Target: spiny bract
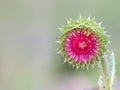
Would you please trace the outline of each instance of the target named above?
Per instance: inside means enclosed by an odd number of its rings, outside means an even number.
[[[108,42],[107,38],[108,36],[106,35],[103,27],[101,27],[101,23],[97,23],[94,21],[94,17],[93,19],[90,19],[90,17],[86,18],[82,18],[81,15],[77,21],[75,21],[71,19],[67,21],[67,25],[61,28],[60,29],[61,33],[62,33],[57,42],[59,43],[58,52],[58,53],[62,53],[62,54],[64,58],[64,62],[67,62],[78,69],[80,67],[84,68],[85,65],[88,69],[88,65],[89,67],[91,64],[92,68],[95,64],[95,62],[101,60],[102,56],[103,56],[105,51],[107,50],[106,45]]]

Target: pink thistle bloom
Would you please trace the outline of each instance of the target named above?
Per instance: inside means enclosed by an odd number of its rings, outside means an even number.
[[[78,68],[81,67],[87,66],[87,68],[90,64],[92,67],[94,66],[96,61],[101,60],[101,59],[104,54],[104,53],[107,49],[106,50],[106,45],[108,42],[107,37],[108,37],[105,33],[104,28],[101,27],[100,23],[96,23],[93,18],[91,21],[90,18],[84,18],[80,17],[77,21],[73,21],[73,20],[68,21],[67,25],[60,29],[60,30],[62,34],[59,38],[58,42],[59,44],[58,52],[62,53],[63,57],[65,58],[64,61],[65,62],[67,62]]]
[[[66,37],[64,41],[64,46],[66,54],[67,52],[68,57],[69,57],[74,60],[79,62],[80,63],[89,62],[87,61],[95,59],[96,55],[100,52],[99,49],[100,51],[100,46],[99,37],[96,33],[91,30],[83,28],[76,28],[72,30],[68,32],[67,31]]]

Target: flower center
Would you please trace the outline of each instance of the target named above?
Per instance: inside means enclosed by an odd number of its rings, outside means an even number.
[[[88,40],[79,38],[77,40],[76,38],[73,42],[73,45],[72,45],[75,52],[78,53],[85,52],[89,49],[90,49]]]
[[[85,42],[83,41],[84,42],[79,42],[79,48],[83,49],[84,48],[87,46]]]

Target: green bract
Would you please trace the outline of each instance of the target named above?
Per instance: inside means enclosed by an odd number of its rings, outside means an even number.
[[[78,20],[75,21],[71,19],[67,21],[67,25],[66,25],[61,28],[60,29],[61,34],[57,42],[59,43],[58,52],[58,53],[62,53],[62,54],[64,58],[64,62],[67,62],[78,69],[80,67],[84,68],[83,67],[94,66],[96,61],[103,60],[101,59],[104,54],[107,50],[106,45],[108,42],[107,38],[109,36],[107,35],[106,35],[103,27],[101,27],[101,23],[96,23],[94,20],[94,18],[91,19],[90,17],[86,18],[82,18],[81,15]],[[98,43],[100,47],[99,48],[95,48],[98,47],[97,44]],[[82,37],[82,34],[83,34],[87,36]],[[79,35],[78,36],[78,37],[74,35],[73,34]],[[93,37],[89,39],[89,37]],[[95,41],[95,43],[92,42]],[[67,44],[71,43],[70,44],[70,45]],[[93,35],[94,37],[91,36]],[[81,39],[84,38],[86,39]],[[91,50],[92,50],[92,52],[90,51]],[[81,35],[81,31],[82,33]],[[75,46],[76,44],[76,48]],[[98,52],[96,53],[94,52]],[[83,46],[80,46],[81,45]],[[95,49],[97,50],[94,50]],[[89,49],[89,52],[88,51]],[[91,55],[93,56],[90,56]]]

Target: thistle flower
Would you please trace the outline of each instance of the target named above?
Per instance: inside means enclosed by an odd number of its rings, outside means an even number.
[[[68,62],[70,64],[78,68],[81,67],[87,66],[88,67],[89,65],[94,66],[96,61],[101,60],[101,57],[105,54],[103,53],[107,50],[106,48],[106,44],[108,43],[107,39],[107,35],[106,35],[103,27],[101,27],[101,23],[97,23],[93,20],[95,19],[90,19],[90,17],[86,18],[82,18],[81,15],[77,21],[75,21],[71,19],[66,23],[68,24],[60,29],[60,30],[62,34],[59,38],[58,41],[59,44],[58,53],[62,53],[62,54],[65,59],[64,58],[64,62]]]

